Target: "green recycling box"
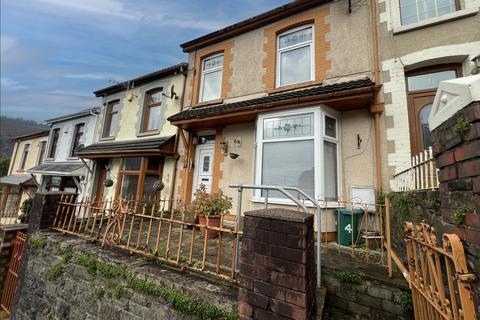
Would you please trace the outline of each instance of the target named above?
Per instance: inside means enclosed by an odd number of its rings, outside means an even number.
[[[352,245],[352,232],[354,241],[356,241],[358,234],[358,221],[363,213],[363,209],[355,209],[354,211],[345,209],[336,209],[337,217],[337,240],[338,244],[346,246]]]

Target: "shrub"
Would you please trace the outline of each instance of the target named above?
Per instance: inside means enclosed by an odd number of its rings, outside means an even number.
[[[224,195],[222,191],[216,192],[207,192],[205,185],[201,184],[199,190],[194,194],[195,199],[191,203],[190,205],[184,205],[182,209],[189,214],[201,216],[215,216],[225,214],[228,210],[232,208],[232,203],[231,199]]]

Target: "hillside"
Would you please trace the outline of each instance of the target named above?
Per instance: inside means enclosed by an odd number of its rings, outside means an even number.
[[[0,155],[4,154],[10,157],[13,150],[14,143],[9,141],[14,137],[39,131],[44,130],[50,127],[43,125],[31,120],[26,120],[18,118],[12,118],[1,116],[0,119]]]

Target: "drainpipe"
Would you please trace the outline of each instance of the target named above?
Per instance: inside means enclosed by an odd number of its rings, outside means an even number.
[[[381,147],[381,138],[380,131],[381,129],[380,116],[385,108],[383,102],[379,101],[378,91],[375,92],[374,102],[369,111],[373,114],[374,120],[375,141],[376,183],[376,188],[378,196],[382,194],[382,170]],[[377,19],[377,5],[376,0],[371,0],[371,19],[372,41],[374,71],[374,79],[375,85],[380,85],[380,80],[379,53],[378,48]]]
[[[175,192],[176,182],[177,172],[178,168],[178,164],[180,157],[178,157],[175,161],[172,180],[172,185],[171,183],[172,188],[170,194],[168,208],[169,212],[170,211],[172,210],[173,202],[173,197]],[[188,73],[188,69],[184,71],[182,69],[181,72],[184,76],[183,90],[182,95],[180,101],[180,112],[183,111],[183,105],[185,96],[186,88],[186,82]],[[174,151],[177,155],[178,153],[179,137],[181,128],[177,126],[177,131],[174,144]]]

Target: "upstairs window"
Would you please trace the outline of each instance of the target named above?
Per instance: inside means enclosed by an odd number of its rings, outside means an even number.
[[[144,113],[143,122],[143,131],[145,132],[157,130],[159,129],[160,120],[161,106],[163,98],[163,92],[162,88],[158,88],[147,92],[146,97]]]
[[[120,107],[120,102],[121,101],[117,100],[108,103],[106,113],[106,117],[103,137],[113,137],[115,134],[118,124],[118,114]]]
[[[77,150],[79,145],[80,145],[84,132],[85,125],[84,123],[80,123],[75,126],[72,148],[70,152],[70,157],[75,157],[75,153],[79,150]]]
[[[419,22],[423,20],[440,16],[456,11],[458,9],[455,0],[400,0],[401,21],[402,25],[406,25]]]
[[[41,164],[43,162],[45,154],[46,148],[46,141],[41,141],[39,147],[39,154],[37,162],[37,165]]]
[[[52,130],[52,134],[50,148],[48,156],[52,159],[55,158],[59,137],[60,130],[59,128]]]
[[[26,163],[29,151],[30,145],[31,144],[25,144],[24,147],[23,151],[20,165],[19,170],[24,170],[25,168]]]
[[[277,41],[277,86],[282,86],[300,83],[314,80],[313,39],[313,26],[304,26],[290,30],[279,35]]]
[[[221,95],[221,91],[223,70],[223,65],[224,57],[223,53],[222,53],[204,59],[202,63],[202,69],[200,91],[200,97],[199,102],[201,102],[213,100],[220,99]]]

